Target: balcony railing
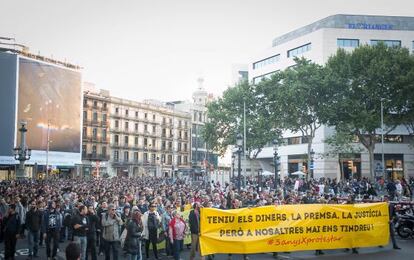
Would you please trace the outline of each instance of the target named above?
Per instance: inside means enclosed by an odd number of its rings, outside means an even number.
[[[108,161],[109,159],[109,155],[105,154],[91,153],[87,153],[89,154],[82,154],[82,158],[83,160],[98,161]]]

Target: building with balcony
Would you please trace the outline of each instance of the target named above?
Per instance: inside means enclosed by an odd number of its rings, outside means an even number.
[[[110,138],[109,131],[109,115],[110,99],[108,91],[101,90],[97,93],[91,83],[84,83],[83,108],[82,152],[82,177],[99,176],[108,176],[109,147],[110,149],[109,142]]]
[[[159,177],[170,177],[179,172],[189,170],[190,166],[190,144],[191,116],[187,113],[180,112],[159,102],[152,101],[138,102],[114,97],[110,97],[110,112],[109,116],[110,120],[109,129],[111,157],[110,158],[110,176],[140,176],[147,175]]]

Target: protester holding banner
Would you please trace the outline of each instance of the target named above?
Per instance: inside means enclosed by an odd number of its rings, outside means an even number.
[[[173,217],[169,224],[169,233],[170,241],[174,246],[174,259],[176,260],[180,260],[180,253],[183,247],[183,245],[186,229],[187,229],[185,221],[183,220],[179,211],[175,211],[173,214]]]
[[[200,204],[196,202],[193,204],[193,208],[190,212],[189,217],[189,221],[191,236],[191,243],[190,260],[194,260],[196,253],[199,249],[199,243],[200,223]],[[201,257],[202,260],[205,257]]]
[[[395,230],[394,223],[396,216],[395,210],[395,206],[391,203],[389,201],[389,196],[385,195],[384,198],[384,202],[387,202],[388,204],[389,218],[389,225],[390,235],[393,245],[393,249],[395,249],[397,250],[401,249],[397,244],[395,237]]]

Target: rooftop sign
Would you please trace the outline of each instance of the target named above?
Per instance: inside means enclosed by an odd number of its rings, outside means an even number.
[[[361,23],[348,23],[347,26],[348,29],[356,29],[375,30],[391,30],[393,29],[393,25],[389,24],[379,24]]]

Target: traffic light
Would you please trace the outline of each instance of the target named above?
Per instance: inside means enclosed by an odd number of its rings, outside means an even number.
[[[348,168],[352,173],[353,171],[353,161],[351,160],[347,162],[348,164]]]

